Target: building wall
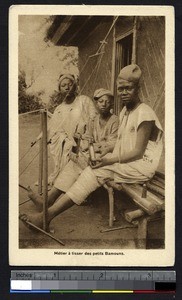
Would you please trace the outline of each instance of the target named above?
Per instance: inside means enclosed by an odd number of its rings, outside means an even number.
[[[164,129],[165,123],[165,21],[164,17],[140,17],[139,24],[137,43],[137,61],[141,68],[143,73],[141,80],[140,96],[142,100],[153,108],[157,115]],[[164,150],[160,161],[159,170],[164,172],[165,160],[165,152]]]
[[[83,41],[79,47],[79,60],[80,82],[80,89],[81,93],[92,97],[95,90],[96,89],[101,87],[109,89],[111,88],[111,81],[112,59],[113,32],[113,29],[107,39],[107,43],[104,48],[100,51],[105,53],[104,54],[90,58],[83,70],[83,67],[89,56],[95,54],[101,44],[100,41],[103,41],[112,23],[112,20],[104,21],[96,27],[94,31],[88,36],[86,40]]]
[[[165,122],[165,17],[153,17],[143,16],[137,18],[136,48],[136,63],[141,67],[142,71],[142,77],[140,81],[140,96],[141,100],[152,107],[156,113],[164,130]],[[116,31],[116,38],[130,31],[133,27],[133,18],[122,18],[117,22]],[[159,170],[160,171],[164,172],[165,158],[165,148],[160,161]]]
[[[141,80],[141,96],[142,100],[148,104],[154,109],[158,116],[163,126],[164,126],[165,110],[165,22],[164,17],[140,17],[137,41],[137,61],[141,68],[143,73]]]
[[[116,81],[120,71],[124,66],[131,63],[131,58],[126,53],[125,54],[124,53],[125,51],[124,40],[130,36],[131,38],[131,45],[130,50],[125,52],[129,52],[133,53],[132,52],[132,42],[133,36],[130,34],[133,33],[134,22],[134,18],[133,16],[131,17],[120,17],[117,22],[116,24],[115,31],[115,62],[114,66],[115,70],[114,69],[113,85],[114,95],[115,97],[114,110],[116,114],[119,114],[122,108],[122,103],[118,96],[117,97]],[[124,58],[125,55],[126,54],[128,60],[124,59]]]
[[[115,33],[116,38],[118,38],[132,29],[133,29],[134,17],[120,17],[117,22],[116,25],[116,35]]]

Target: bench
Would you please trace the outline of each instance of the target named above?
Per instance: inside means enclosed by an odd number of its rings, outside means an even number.
[[[137,209],[124,213],[124,217],[126,221],[132,224],[133,226],[138,228],[137,235],[137,248],[146,248],[147,238],[147,226],[149,222],[157,220],[164,218],[165,204],[165,177],[163,173],[156,172],[153,178],[146,182],[138,184],[132,184],[126,183],[118,184],[113,181],[109,181],[102,186],[107,190],[109,199],[109,227],[113,227],[114,215],[114,190],[123,191],[130,197],[137,207]]]

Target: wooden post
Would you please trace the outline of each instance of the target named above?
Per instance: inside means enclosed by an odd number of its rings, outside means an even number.
[[[138,224],[137,241],[137,248],[140,249],[146,249],[147,237],[147,217],[145,217],[141,219]]]
[[[112,227],[113,226],[114,214],[114,192],[112,187],[110,187],[106,184],[103,185],[106,190],[107,190],[109,199],[109,227]]]
[[[114,96],[115,90],[115,63],[116,47],[115,32],[116,31],[114,26],[113,31],[113,36],[112,43],[113,41],[112,50],[112,61],[111,76],[111,90]],[[115,103],[114,104],[115,106]]]
[[[48,160],[47,141],[47,112],[46,110],[42,110],[41,114],[42,116],[42,132],[43,134],[42,139],[43,157],[43,229],[48,232],[47,212],[48,208],[48,192],[47,188],[48,184]]]
[[[42,194],[42,184],[43,168],[43,139],[41,138],[39,142],[39,152],[40,150],[39,155],[39,170],[38,185],[38,193],[41,194]],[[42,114],[41,116],[41,129],[42,127]]]
[[[135,15],[134,19],[134,23],[133,34],[133,40],[132,53],[132,57],[131,62],[132,64],[136,64],[136,43],[137,27],[137,18]]]
[[[113,226],[114,214],[114,192],[112,188],[109,188],[108,192],[109,194],[109,205],[110,209],[109,222],[109,226],[111,227]]]

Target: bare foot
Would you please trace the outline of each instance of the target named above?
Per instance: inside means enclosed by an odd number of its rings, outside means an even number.
[[[42,197],[38,194],[34,193],[32,189],[29,187],[27,188],[28,192],[28,197],[32,200],[36,207],[39,212],[42,212],[43,208],[43,202]]]
[[[43,227],[43,213],[38,213],[34,214],[28,214],[30,215],[25,214],[21,214],[20,213],[19,218],[24,224],[27,228],[36,230],[37,229],[30,224],[32,224],[42,229]]]

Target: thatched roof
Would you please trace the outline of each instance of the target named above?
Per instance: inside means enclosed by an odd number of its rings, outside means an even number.
[[[58,45],[73,46],[79,46],[80,43],[84,41],[97,25],[103,22],[110,22],[113,18],[114,17],[106,16],[55,16],[54,20],[47,33],[47,38],[51,40],[54,44]]]

